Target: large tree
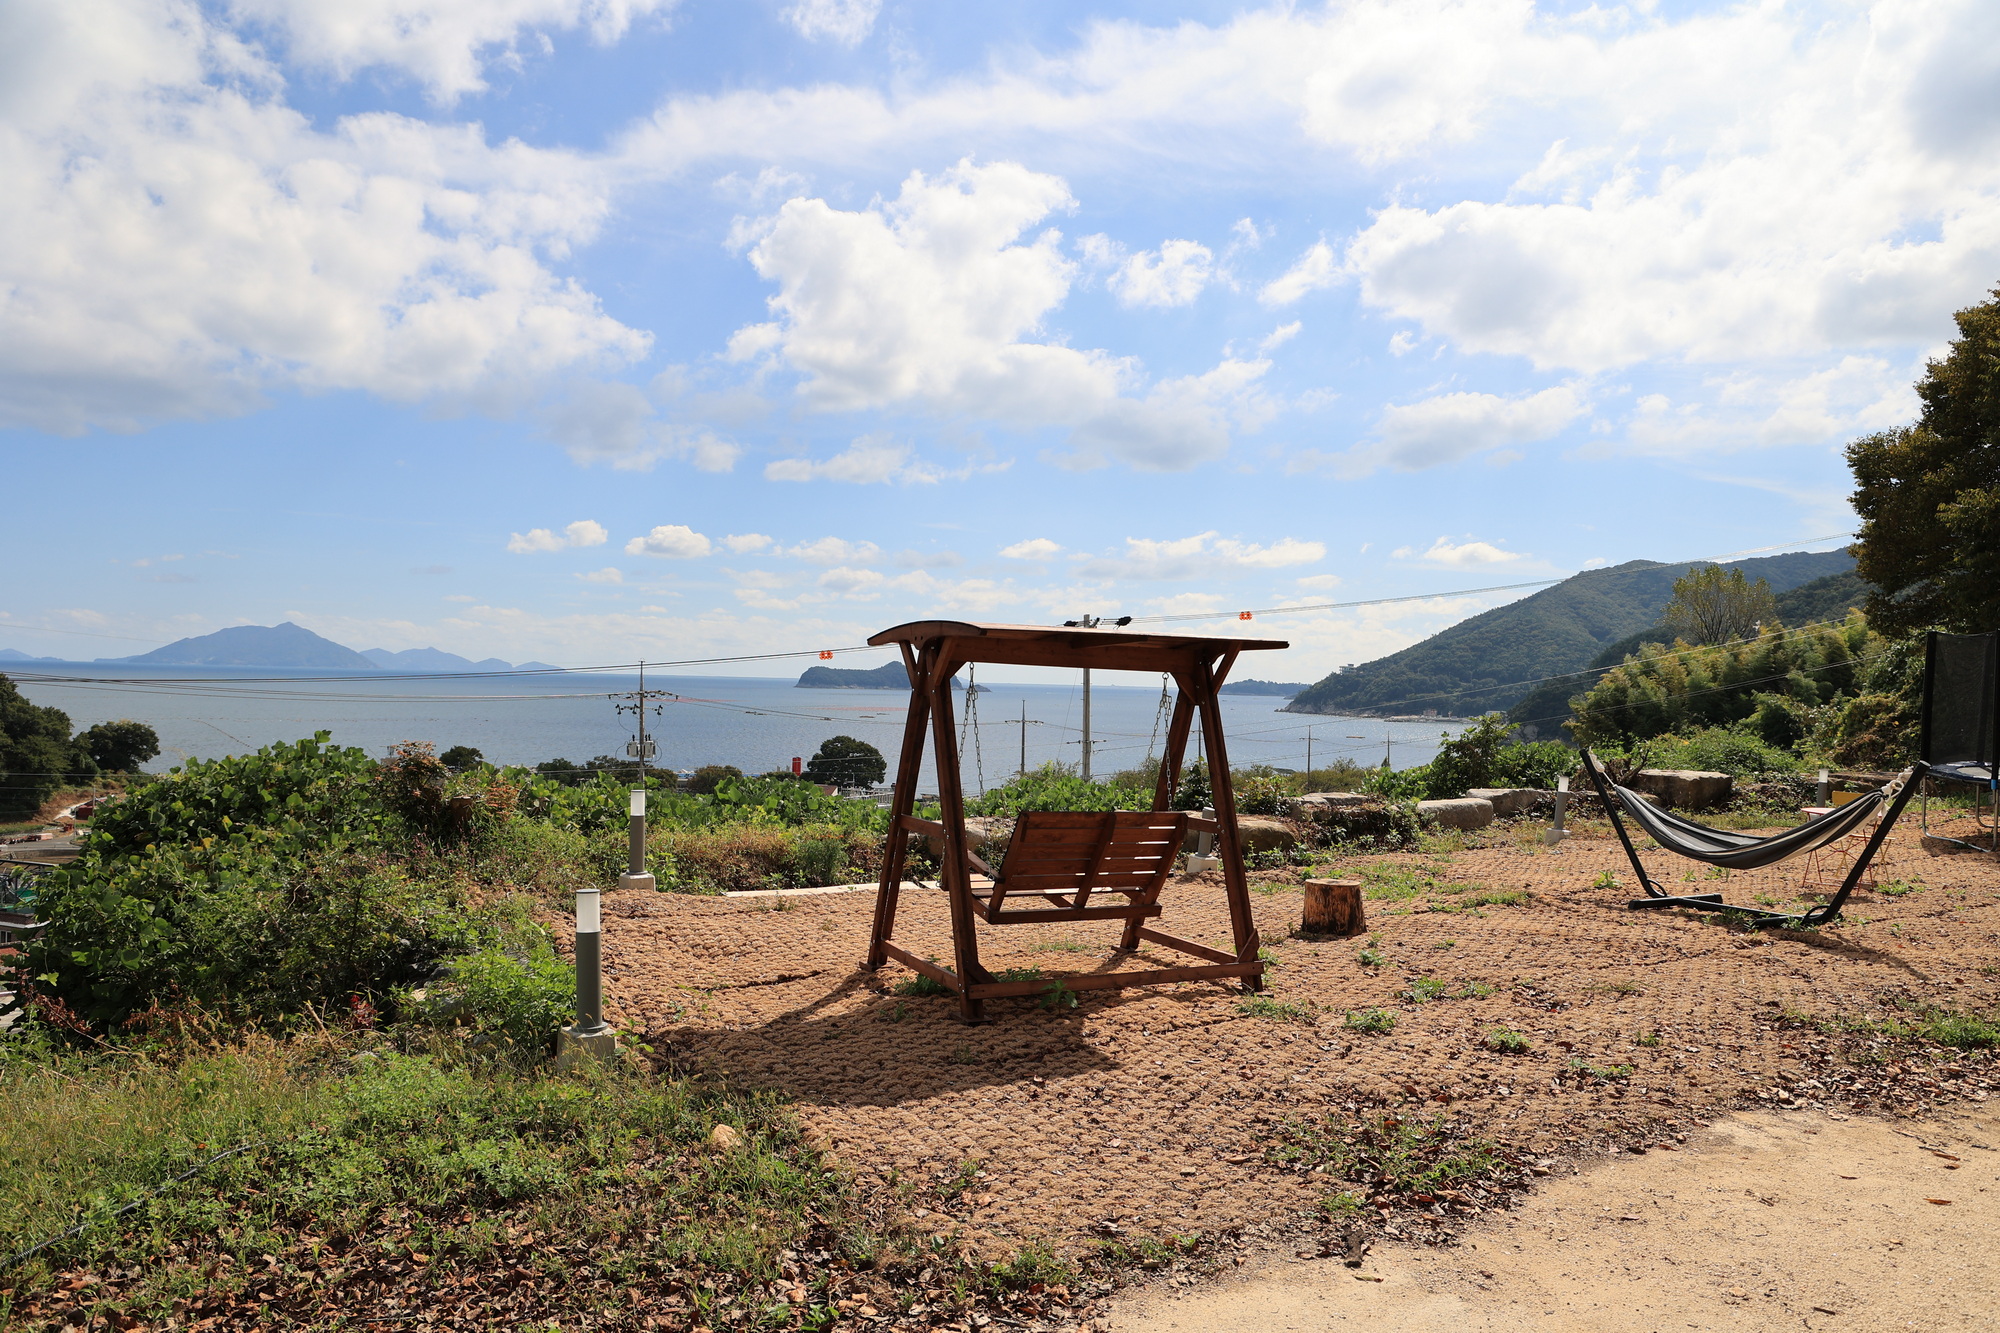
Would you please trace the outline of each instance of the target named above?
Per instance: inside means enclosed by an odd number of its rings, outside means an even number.
[[[1876,589],[1866,608],[1871,624],[1882,633],[1898,636],[1933,627],[1970,634],[2000,629],[2000,288],[1990,301],[1956,313],[1959,334],[1942,361],[1932,360],[1916,387],[1923,408],[1916,424],[1855,440],[1846,452],[1857,482],[1852,502],[1862,521],[1855,552],[1859,574]]]
[[[160,754],[159,738],[154,728],[142,722],[126,719],[96,724],[76,737],[77,743],[86,749],[99,768],[112,772],[137,772],[143,764]]]
[[[826,740],[806,765],[804,775],[807,780],[823,784],[841,786],[876,786],[886,777],[887,764],[880,751],[871,744],[842,734]]]
[[[20,694],[12,679],[0,674],[0,810],[30,811],[63,786],[90,781],[97,776],[96,766],[85,749],[72,739],[68,714],[54,708],[35,705]]]
[[[1740,568],[1727,569],[1712,564],[1697,567],[1673,584],[1673,597],[1662,616],[1662,622],[1680,638],[1697,645],[1709,645],[1750,638],[1777,620],[1776,600],[1765,578],[1750,584]]]

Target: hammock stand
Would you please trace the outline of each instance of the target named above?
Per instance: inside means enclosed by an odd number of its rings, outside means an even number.
[[[1732,831],[1714,829],[1651,805],[1637,792],[1609,780],[1593,753],[1582,751],[1584,767],[1598,793],[1646,897],[1627,902],[1631,909],[1680,908],[1729,912],[1752,918],[1758,927],[1811,928],[1835,919],[1872,861],[1890,829],[1920,787],[1929,767],[1921,761],[1882,788],[1787,831],[1760,838]],[[1818,849],[1855,832],[1886,804],[1886,808],[1832,899],[1799,915],[1725,903],[1720,893],[1672,894],[1649,877],[1619,814],[1620,807],[1663,848],[1678,855],[1725,868],[1758,869]]]

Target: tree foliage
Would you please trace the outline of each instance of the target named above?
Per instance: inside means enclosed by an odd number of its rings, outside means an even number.
[[[155,730],[145,723],[127,719],[96,724],[76,738],[100,769],[111,772],[137,772],[144,763],[160,754],[159,738]]]
[[[58,709],[36,705],[22,696],[12,680],[0,674],[0,810],[32,810],[63,786],[93,781],[98,769],[86,748],[72,739],[69,716]]]
[[[1674,583],[1673,596],[1662,616],[1662,623],[1678,638],[1693,644],[1708,645],[1751,637],[1777,620],[1776,597],[1762,577],[1750,584],[1740,568],[1728,569],[1713,564],[1698,567]]]
[[[485,761],[482,751],[475,747],[464,745],[454,745],[441,753],[438,757],[441,763],[454,770],[468,769],[482,765]]]
[[[840,735],[826,740],[806,765],[804,776],[811,782],[842,787],[871,787],[881,784],[886,777],[887,765],[882,753],[873,745],[850,736]]]
[[[700,795],[713,794],[726,779],[741,779],[745,776],[740,769],[732,765],[713,764],[698,767],[690,776],[686,783],[686,791]]]
[[[1878,590],[1866,607],[1871,622],[1881,633],[1895,638],[1932,627],[1975,634],[2000,628],[2000,288],[1992,300],[1956,313],[1959,335],[1942,361],[1931,360],[1916,387],[1923,408],[1916,424],[1855,440],[1846,452],[1857,485],[1851,501],[1862,520],[1855,551],[1860,575]]]
[[[1570,724],[1580,744],[1622,745],[1669,733],[1686,733],[1710,727],[1750,724],[1768,741],[1792,744],[1824,720],[1819,710],[1863,693],[1872,661],[1887,646],[1858,612],[1837,624],[1821,624],[1783,631],[1750,641],[1695,647],[1681,641],[1669,646],[1650,644],[1609,672],[1575,704],[1576,720]]]

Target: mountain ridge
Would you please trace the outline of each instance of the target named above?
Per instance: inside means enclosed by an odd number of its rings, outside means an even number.
[[[1429,712],[1463,717],[1512,707],[1547,677],[1584,670],[1605,648],[1656,625],[1672,595],[1672,583],[1703,561],[1670,564],[1636,559],[1607,569],[1584,571],[1552,587],[1464,620],[1400,651],[1322,679],[1287,703],[1284,712],[1386,716]],[[1776,594],[1853,569],[1853,558],[1844,551],[1821,553],[1797,552],[1721,563],[1753,580],[1764,578]]]

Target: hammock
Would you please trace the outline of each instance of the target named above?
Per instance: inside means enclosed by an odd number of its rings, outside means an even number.
[[[1712,828],[1651,804],[1637,791],[1608,780],[1594,754],[1585,749],[1582,761],[1647,896],[1629,903],[1631,908],[1690,907],[1712,910],[1719,908],[1755,917],[1760,924],[1819,925],[1835,917],[1924,776],[1927,766],[1918,763],[1883,787],[1794,828],[1763,837]],[[1828,903],[1798,915],[1723,904],[1720,893],[1671,895],[1648,876],[1619,817],[1620,807],[1666,851],[1728,869],[1759,869],[1820,848],[1860,830],[1887,802],[1890,806],[1834,896]]]

